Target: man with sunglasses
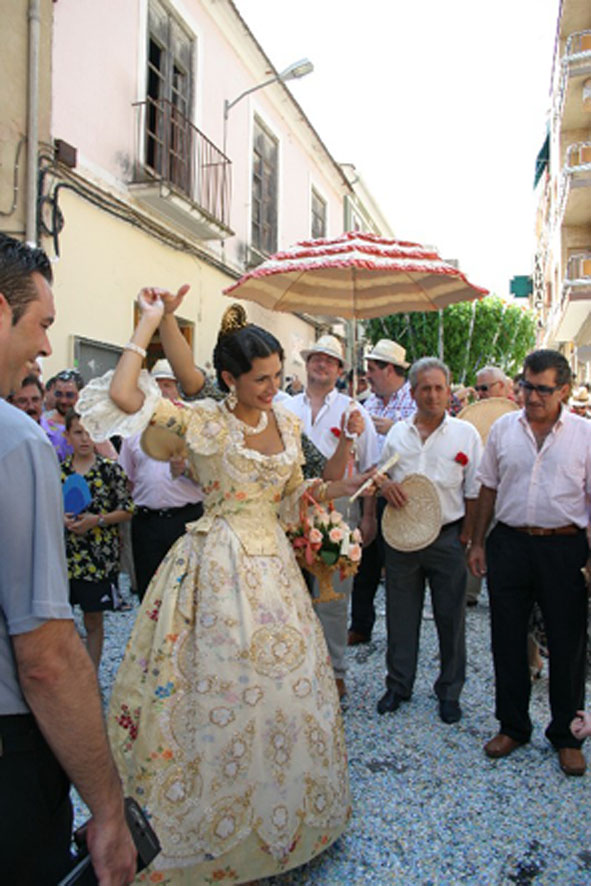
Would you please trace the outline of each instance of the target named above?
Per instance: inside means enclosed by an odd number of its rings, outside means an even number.
[[[484,366],[477,374],[475,388],[479,400],[488,399],[492,397],[507,397],[507,380],[505,375],[499,368],[492,366]]]
[[[70,608],[64,547],[62,494],[54,452],[45,434],[26,414],[2,400],[18,388],[29,362],[52,353],[47,333],[55,314],[50,263],[42,249],[32,249],[0,232],[0,502],[0,708],[0,866],[2,882],[30,886],[54,886],[71,867],[70,847],[72,814],[69,792],[71,779],[93,814],[87,834],[91,858],[99,883],[121,886],[135,878],[135,848],[125,822],[121,784],[107,741],[95,671],[77,633]]]
[[[531,687],[527,651],[528,624],[534,601],[539,604],[546,628],[549,654],[551,720],[545,735],[558,752],[560,767],[566,775],[584,775],[586,762],[580,749],[582,742],[571,735],[569,723],[584,705],[587,619],[587,595],[582,572],[589,553],[586,531],[588,520],[588,498],[591,494],[591,424],[570,412],[565,404],[571,385],[571,370],[564,356],[556,351],[543,349],[530,353],[524,363],[524,376],[520,383],[524,397],[524,409],[501,416],[491,429],[478,474],[481,485],[476,522],[468,562],[474,575],[487,574],[491,612],[491,635],[496,683],[496,715],[500,723],[500,732],[483,747],[490,758],[504,757],[529,741],[532,729],[528,711]],[[485,553],[483,539],[494,512],[497,522],[488,539]]]
[[[55,405],[54,409],[44,414],[41,418],[40,424],[47,434],[56,452],[60,462],[73,452],[66,439],[65,424],[65,417],[69,409],[75,406],[84,383],[80,374],[75,370],[63,370],[56,375],[53,391]]]

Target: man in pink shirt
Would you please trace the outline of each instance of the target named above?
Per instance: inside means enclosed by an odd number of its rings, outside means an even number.
[[[544,349],[532,352],[525,360],[523,381],[524,409],[501,416],[492,427],[477,476],[482,483],[468,565],[475,576],[487,575],[490,598],[492,647],[496,682],[496,714],[501,731],[484,746],[485,753],[492,758],[504,757],[529,741],[532,726],[528,711],[531,684],[528,666],[527,645],[528,620],[535,600],[539,603],[546,626],[550,665],[550,703],[552,718],[545,735],[558,752],[560,766],[567,775],[583,775],[587,764],[580,749],[582,742],[574,737],[568,727],[576,712],[584,707],[587,612],[587,595],[581,570],[589,554],[586,530],[588,519],[587,500],[591,493],[591,426],[586,420],[569,412],[563,404],[571,387],[571,370],[565,358],[557,351]],[[497,522],[484,548],[484,535],[494,512]]]
[[[119,456],[119,463],[125,471],[132,485],[132,494],[136,507],[131,526],[131,537],[136,583],[135,591],[142,601],[151,579],[161,561],[175,541],[184,533],[186,524],[201,518],[203,511],[202,501],[204,496],[200,487],[183,470],[186,466],[183,458],[181,465],[166,462],[153,459],[144,452],[140,444],[141,433],[124,439]],[[172,400],[179,400],[179,392],[176,379],[168,361],[161,359],[152,368],[151,374],[159,386],[163,397]]]

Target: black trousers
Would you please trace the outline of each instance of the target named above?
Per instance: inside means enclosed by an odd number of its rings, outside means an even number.
[[[199,519],[203,513],[203,507],[200,502],[179,508],[169,509],[163,517],[160,512],[141,509],[133,515],[131,529],[132,548],[138,596],[142,600],[149,584],[160,563],[174,542],[184,534],[186,524]]]
[[[385,499],[379,497],[377,504],[377,535],[373,542],[363,549],[363,553],[359,569],[354,578],[351,600],[351,620],[350,629],[355,632],[371,638],[375,617],[374,600],[385,562],[385,551],[381,525],[382,516],[386,503]],[[361,499],[363,507],[365,502]]]
[[[529,536],[499,522],[487,541],[487,576],[491,613],[491,636],[496,685],[496,716],[500,723],[501,732],[520,742],[528,742],[533,727],[528,712],[531,686],[527,650],[528,625],[534,601],[538,601],[546,627],[549,657],[549,693],[552,718],[546,730],[547,739],[556,747],[580,747],[581,743],[572,736],[569,725],[576,711],[584,707],[588,600],[581,569],[586,562],[589,550],[585,532],[581,530],[577,535]]]
[[[466,664],[465,631],[465,605],[466,571],[464,549],[459,539],[461,520],[443,527],[437,539],[424,549],[412,552],[397,551],[386,545],[386,606],[388,643],[386,658],[387,671],[386,685],[404,698],[410,698],[414,685],[418,659],[421,622],[426,583],[429,583],[435,623],[438,635],[440,655],[440,672],[434,685],[435,694],[439,700],[457,701],[463,688]]]
[[[37,727],[31,715],[0,716],[0,737],[2,744],[0,756],[0,882],[17,886],[54,886],[67,872],[71,866],[69,849],[72,829],[72,811],[69,795],[69,781]]]

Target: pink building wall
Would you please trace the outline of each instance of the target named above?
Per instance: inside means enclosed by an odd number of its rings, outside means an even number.
[[[53,73],[53,135],[78,147],[79,170],[124,191],[132,178],[136,146],[136,115],[131,103],[145,98],[146,38],[148,0],[60,0],[55,6]],[[310,236],[310,191],[313,183],[327,201],[328,234],[342,232],[342,202],[346,187],[333,163],[305,122],[296,123],[299,115],[280,86],[270,86],[246,98],[230,110],[227,131],[227,153],[232,161],[232,196],[230,224],[236,235],[225,242],[224,260],[237,266],[250,239],[251,160],[253,114],[257,113],[279,140],[279,211],[278,244],[280,248]],[[193,122],[209,139],[222,149],[224,101],[269,78],[262,56],[226,2],[211,5],[205,0],[181,0],[168,5],[184,14],[179,16],[195,37]],[[209,241],[208,248],[221,255],[221,245]]]

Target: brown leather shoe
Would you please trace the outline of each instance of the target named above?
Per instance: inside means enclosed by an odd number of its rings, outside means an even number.
[[[336,685],[339,699],[343,699],[347,694],[347,690],[345,682],[343,678],[335,678]]]
[[[506,757],[523,744],[502,733],[501,732],[484,745],[484,750],[487,756],[494,759]]]
[[[586,761],[584,756],[578,748],[565,747],[558,749],[559,763],[562,770],[566,775],[573,776],[583,776],[586,770]]]
[[[371,638],[368,636],[357,632],[353,630],[349,630],[348,635],[348,646],[352,646],[369,643]]]

